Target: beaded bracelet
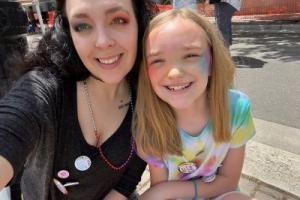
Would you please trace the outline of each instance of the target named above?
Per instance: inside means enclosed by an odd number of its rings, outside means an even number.
[[[194,187],[195,195],[192,200],[198,200],[198,183],[197,179],[194,179],[193,182]]]

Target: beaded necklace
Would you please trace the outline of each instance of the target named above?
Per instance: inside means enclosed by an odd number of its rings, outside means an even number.
[[[121,164],[122,165],[116,166],[110,162],[106,156],[104,154],[101,148],[101,136],[98,132],[96,125],[93,111],[92,107],[92,103],[91,103],[86,80],[83,80],[82,83],[84,91],[84,94],[86,98],[90,114],[91,120],[93,125],[94,133],[95,136],[97,141],[96,146],[99,152],[100,156],[108,166],[112,169],[116,171],[118,171],[124,168],[128,163],[133,155],[134,149],[134,141],[132,135],[131,138],[131,147],[129,155],[126,161]],[[133,115],[133,109],[132,96],[130,86],[128,86],[129,88],[129,98],[131,110],[131,111]]]

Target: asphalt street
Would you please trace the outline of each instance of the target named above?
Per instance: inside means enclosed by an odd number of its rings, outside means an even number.
[[[234,43],[231,47],[231,52],[234,59],[237,64],[237,70],[235,82],[235,86],[246,93],[251,98],[253,111],[253,117],[295,128],[300,129],[300,34],[266,33],[244,33],[234,35]]]

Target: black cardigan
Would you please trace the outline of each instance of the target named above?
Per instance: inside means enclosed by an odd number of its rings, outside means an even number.
[[[42,200],[57,199],[57,191],[51,179],[55,176],[54,168],[55,160],[61,146],[56,145],[61,135],[65,134],[69,127],[62,128],[72,113],[72,108],[70,108],[70,102],[74,96],[72,88],[76,88],[76,82],[62,79],[56,72],[51,72],[48,70],[36,70],[26,74],[18,81],[16,85],[5,97],[0,100],[0,154],[4,157],[12,164],[15,176],[21,171],[23,166],[25,166],[21,184],[22,192],[25,200]],[[87,196],[86,200],[103,198],[109,191],[104,191],[101,195],[101,184],[110,184],[110,189],[114,189],[128,197],[134,190],[140,179],[145,167],[145,163],[135,154],[125,169],[118,172],[107,173],[107,169],[103,171],[103,176],[111,176],[112,181],[103,183],[98,179],[99,184],[94,184],[100,191],[98,191],[98,197]],[[123,152],[125,158],[130,148],[126,149],[121,149],[109,148],[106,150],[112,157],[119,152]],[[117,142],[125,143],[129,141],[130,137],[123,138],[118,136]],[[116,163],[122,163],[122,156],[115,160],[111,159]],[[130,121],[129,124],[126,131],[130,131]],[[82,134],[79,127],[79,134]]]

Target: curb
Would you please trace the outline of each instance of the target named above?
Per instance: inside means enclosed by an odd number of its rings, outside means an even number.
[[[300,33],[300,23],[292,23],[282,22],[285,24],[272,23],[272,24],[269,22],[261,23],[263,22],[255,23],[244,23],[238,22],[240,23],[234,23],[232,24],[233,32],[240,33],[291,33],[295,34],[296,33]]]
[[[300,156],[295,154],[290,153],[264,144],[253,141],[247,143],[246,156],[242,173],[249,178],[265,185],[281,193],[285,193],[295,197],[300,198]]]
[[[254,118],[254,123],[257,130],[255,137],[247,144],[245,161],[242,173],[246,176],[250,178],[266,185],[276,190],[293,196],[297,199],[300,199],[300,151],[298,142],[300,138],[300,129],[286,126]]]
[[[245,192],[252,197],[255,197],[256,193],[261,190],[265,190],[265,188],[268,188],[268,193],[272,193],[272,196],[276,198],[276,199],[280,198],[281,199],[286,199],[288,196],[288,199],[292,198],[296,200],[300,200],[299,196],[283,190],[282,189],[271,184],[266,183],[258,179],[259,178],[252,177],[243,173],[241,175],[241,180],[244,179],[245,179],[253,183],[255,183],[255,188],[251,191]],[[240,180],[239,187],[240,185],[242,192],[243,190],[243,188],[241,186],[241,182]],[[265,200],[263,199],[258,199],[261,200]],[[281,198],[284,197],[286,198]]]

